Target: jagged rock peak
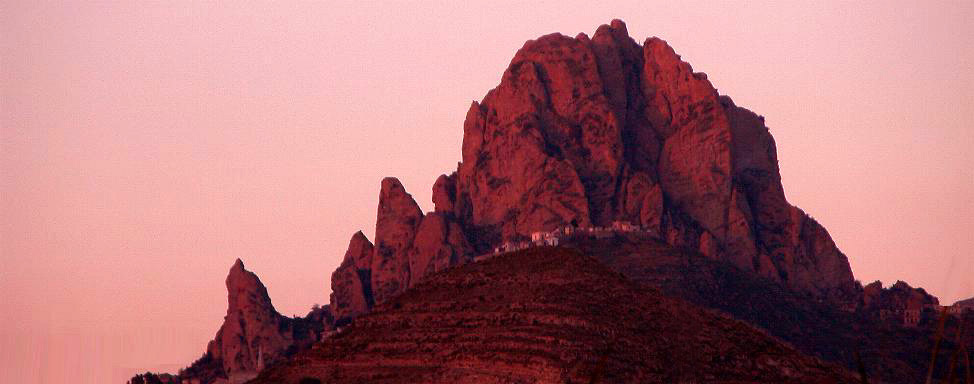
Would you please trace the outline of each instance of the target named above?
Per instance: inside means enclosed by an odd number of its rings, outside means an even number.
[[[823,296],[855,295],[857,287],[847,260],[821,225],[785,199],[777,162],[775,143],[762,117],[720,95],[704,73],[697,73],[663,39],[651,37],[638,44],[620,19],[599,27],[590,39],[585,33],[573,38],[555,32],[527,42],[515,53],[498,86],[470,105],[463,126],[462,159],[455,172],[440,176],[433,185],[434,212],[426,216],[395,177],[382,180],[371,269],[371,285],[376,304],[396,294],[432,271],[463,262],[504,242],[525,240],[535,231],[545,231],[572,223],[581,226],[608,226],[616,220],[640,225],[671,245],[699,250],[702,254],[780,282],[797,290]]]
[[[386,176],[381,183],[376,221],[375,246],[371,268],[371,285],[376,302],[380,302],[402,291],[409,285],[409,265],[408,254],[419,226],[424,216],[420,208],[411,195],[407,192],[398,179]]]
[[[289,348],[305,345],[317,339],[323,324],[306,324],[306,319],[292,319],[279,314],[272,304],[266,288],[254,272],[246,270],[243,262],[238,258],[231,267],[226,280],[229,307],[223,324],[207,348],[207,355],[218,367],[217,375],[226,377],[232,382],[240,382],[253,377],[265,366],[282,358]]]
[[[404,204],[401,206],[395,206],[398,208],[410,209],[422,214],[422,212],[410,194],[406,192],[405,188],[397,178],[393,177],[386,177],[381,181],[380,194],[380,202],[388,202],[392,204]]]
[[[330,296],[331,303],[330,308],[332,314],[338,323],[344,323],[349,319],[368,312],[374,304],[374,299],[371,287],[371,268],[374,246],[361,231],[357,231],[352,237],[340,267],[334,271],[331,277],[331,286],[333,290]]]
[[[447,175],[444,174],[438,177],[433,186],[432,193],[432,201],[434,205],[434,211],[441,213],[452,213],[455,207],[456,199],[456,191],[455,174]]]
[[[232,312],[243,309],[256,308],[273,313],[277,313],[272,304],[266,288],[261,282],[257,275],[245,269],[243,262],[238,258],[231,268],[226,279],[226,285],[228,292],[228,315]]]

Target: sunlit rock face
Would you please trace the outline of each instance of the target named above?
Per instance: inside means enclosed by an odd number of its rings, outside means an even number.
[[[663,39],[649,38],[641,45],[629,37],[624,23],[618,20],[598,28],[591,38],[582,33],[574,38],[553,33],[528,42],[515,54],[499,85],[469,107],[463,127],[462,160],[453,174],[439,176],[432,189],[435,212],[424,215],[397,179],[382,181],[371,268],[356,268],[358,275],[370,275],[370,288],[350,274],[336,281],[333,309],[351,292],[359,296],[346,298],[360,313],[364,297],[373,297],[377,304],[399,293],[433,271],[463,263],[505,241],[526,239],[534,231],[544,231],[566,225],[606,226],[617,220],[641,225],[671,245],[694,249],[705,255],[780,282],[796,290],[823,296],[852,294],[856,289],[849,263],[820,224],[786,200],[777,163],[775,142],[761,116],[734,104],[729,97],[720,95],[704,74],[695,72]]]
[[[230,383],[242,382],[252,378],[266,366],[280,360],[297,350],[303,349],[319,339],[325,320],[313,312],[306,318],[289,318],[278,313],[272,304],[265,287],[254,273],[245,269],[243,263],[238,259],[232,267],[226,279],[226,285],[228,292],[228,310],[223,324],[207,348],[207,358],[218,365],[218,372],[213,376],[221,376]],[[207,382],[220,377],[207,377]]]
[[[371,287],[371,267],[374,248],[372,244],[361,231],[355,233],[350,241],[348,249],[340,266],[333,273],[331,279],[332,292],[330,310],[336,321],[340,322],[368,312],[374,304]]]

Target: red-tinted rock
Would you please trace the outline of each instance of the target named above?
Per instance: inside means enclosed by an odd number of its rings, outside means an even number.
[[[752,228],[754,222],[751,209],[746,196],[736,187],[731,193],[731,197],[727,211],[727,229],[724,242],[724,259],[744,270],[755,270],[758,263],[756,246]]]
[[[371,285],[376,303],[381,302],[399,293],[409,285],[409,251],[412,247],[417,230],[423,218],[423,214],[411,195],[407,193],[401,183],[396,178],[384,178],[381,184],[376,224],[374,253],[371,266]]]
[[[332,275],[331,282],[332,292],[330,298],[331,303],[330,309],[334,318],[340,322],[344,319],[351,318],[368,312],[374,305],[371,286],[371,267],[374,250],[373,245],[361,231],[355,233],[351,239],[342,263]]]
[[[332,280],[331,309],[336,319],[342,322],[367,312],[372,306],[398,294],[422,279],[426,275],[470,260],[475,253],[460,225],[454,220],[452,210],[445,209],[444,204],[451,205],[456,197],[449,195],[454,188],[452,178],[444,175],[437,180],[433,195],[439,211],[424,216],[419,207],[396,178],[385,178],[381,186],[376,228],[376,242],[374,248],[361,232],[356,233],[351,241],[343,263],[335,273]]]
[[[433,186],[432,195],[432,199],[435,208],[435,212],[442,213],[451,213],[454,211],[456,202],[456,192],[455,173],[449,176],[445,175],[439,176]]]
[[[458,168],[458,196],[457,217],[468,225],[480,228],[479,243],[482,250],[503,240],[529,236],[532,231],[550,229],[559,224],[574,221],[589,224],[589,208],[585,190],[571,162],[558,155],[559,149],[550,145],[541,129],[543,118],[539,108],[550,110],[547,106],[548,95],[536,64],[523,60],[512,64],[503,76],[501,85],[489,93],[482,103],[472,105],[464,125],[463,161]]]
[[[853,276],[846,257],[836,246],[825,228],[798,208],[794,208],[796,226],[801,229],[796,232],[798,236],[797,247],[794,253],[794,257],[789,264],[778,266],[778,270],[784,270],[788,275],[787,283],[792,286],[801,290],[812,292],[829,292],[835,290],[846,292],[850,290],[853,283]]]
[[[604,225],[613,220],[636,221],[672,244],[698,249],[749,271],[753,271],[803,291],[820,294],[855,290],[848,262],[821,227],[786,201],[777,165],[775,143],[761,117],[718,95],[704,74],[696,73],[663,40],[651,38],[641,47],[628,37],[623,22],[600,27],[591,40],[582,35],[574,39],[556,34],[529,41],[518,52],[499,85],[469,110],[464,127],[463,161],[457,170],[455,214],[480,252],[503,241],[572,222],[584,225]]]
[[[303,327],[296,327],[295,320],[281,315],[274,309],[265,287],[254,273],[246,270],[239,258],[232,267],[226,280],[228,295],[228,307],[226,316],[223,324],[207,348],[207,353],[214,359],[222,362],[223,373],[233,382],[255,376],[263,367],[284,357],[285,351],[303,340],[309,342],[316,340],[316,335],[309,334],[310,330]]]
[[[659,235],[662,218],[664,211],[662,190],[659,185],[653,182],[650,176],[643,172],[638,171],[631,174],[625,173],[622,180],[624,184],[621,190],[619,204],[619,212],[616,217],[617,220],[627,221],[641,225]]]
[[[734,104],[730,97],[720,96],[704,74],[696,72],[660,38],[650,38],[641,46],[629,37],[625,24],[617,20],[599,27],[591,39],[583,33],[571,38],[556,33],[526,42],[513,58],[499,85],[469,107],[463,127],[462,160],[453,174],[439,176],[432,188],[433,213],[425,215],[396,178],[382,180],[374,246],[360,233],[353,236],[344,261],[332,276],[331,312],[340,322],[356,317],[443,269],[464,263],[506,241],[525,240],[531,233],[567,225],[605,226],[614,221],[632,221],[671,246],[704,254],[721,266],[757,274],[813,298],[840,297],[845,304],[878,299],[886,291],[870,286],[861,293],[846,259],[823,226],[786,200],[777,163],[775,142],[761,116]],[[254,351],[241,346],[244,341],[254,345],[231,320],[258,330],[272,329],[274,316],[257,316],[250,313],[274,313],[262,285],[252,289],[254,299],[241,309],[233,292],[227,322],[210,348],[213,356],[228,357],[228,370],[249,369]],[[285,337],[267,336],[269,348],[286,344],[274,341]],[[699,287],[716,285],[715,281],[701,281]]]
[[[499,85],[478,102],[472,102],[465,119],[461,162],[454,174],[440,176],[432,188],[436,216],[426,218],[397,182],[384,182],[372,268],[372,282],[377,302],[394,295],[432,271],[466,261],[473,254],[483,254],[505,241],[523,240],[532,233],[569,224],[605,226],[615,220],[637,223],[674,246],[696,249],[713,258],[781,282],[797,290],[820,295],[851,294],[856,288],[847,260],[820,225],[786,201],[778,168],[775,144],[761,116],[735,105],[729,97],[719,95],[704,74],[696,73],[666,42],[652,37],[641,46],[628,36],[624,22],[616,21],[600,27],[590,40],[584,33],[573,39],[556,33],[526,42],[513,58]]]
[[[444,213],[430,213],[424,217],[414,241],[414,247],[410,259],[410,285],[414,285],[427,275],[467,261],[473,256],[473,249],[468,243],[461,228]]]
[[[642,90],[641,75],[644,65],[642,47],[628,36],[626,25],[621,20],[614,20],[608,25],[603,25],[598,28],[592,39],[592,48],[595,54],[606,95],[617,121],[623,122],[622,131],[625,157],[629,167],[635,170],[647,173],[655,178],[657,162],[661,147],[660,141],[645,115],[646,101]]]
[[[722,243],[726,236],[727,214],[730,204],[732,175],[731,170],[731,135],[727,118],[717,101],[717,94],[703,74],[693,73],[689,64],[681,61],[679,56],[661,39],[647,39],[644,48],[645,66],[643,76],[644,91],[650,101],[647,110],[654,128],[665,140],[659,162],[660,182],[664,191],[676,207],[686,212]]]

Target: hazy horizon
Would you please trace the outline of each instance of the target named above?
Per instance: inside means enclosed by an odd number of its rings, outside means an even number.
[[[974,2],[843,4],[714,3],[700,8],[635,2],[605,6],[565,2],[465,4],[250,3],[224,7],[214,3],[56,3],[0,2],[0,260],[0,291],[5,292],[0,322],[0,383],[121,382],[140,371],[184,367],[201,355],[227,311],[224,277],[237,257],[261,278],[280,313],[304,315],[314,303],[327,304],[331,278],[353,233],[360,229],[372,240],[380,179],[396,175],[425,211],[431,210],[431,186],[438,175],[453,172],[459,159],[463,119],[469,104],[497,85],[509,61],[525,41],[552,32],[593,34],[598,26],[620,17],[637,43],[658,35],[736,103],[765,117],[775,140],[787,199],[821,222],[848,258],[858,281],[905,281],[938,296],[944,305],[974,295],[974,205],[974,129],[974,25]]]

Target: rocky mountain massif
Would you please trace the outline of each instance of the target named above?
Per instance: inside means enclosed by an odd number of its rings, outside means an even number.
[[[228,277],[229,309],[223,326],[203,357],[179,376],[191,382],[237,382],[252,378],[262,365],[294,366],[289,357],[325,337],[322,348],[350,348],[343,337],[329,339],[337,328],[352,324],[349,340],[364,340],[362,330],[403,325],[367,322],[397,316],[397,308],[382,307],[432,276],[443,276],[444,270],[465,264],[506,242],[524,240],[533,233],[567,226],[604,227],[618,221],[633,223],[647,230],[632,248],[621,242],[578,248],[646,289],[653,286],[695,305],[717,309],[759,327],[795,345],[801,352],[854,367],[864,360],[873,367],[893,364],[886,380],[896,382],[895,372],[908,372],[904,383],[923,376],[923,353],[931,351],[930,333],[918,333],[904,353],[884,354],[894,347],[905,327],[858,327],[867,311],[880,312],[905,302],[903,309],[935,305],[935,298],[910,287],[862,287],[853,277],[849,263],[820,224],[785,199],[777,164],[775,143],[761,117],[719,94],[703,73],[696,73],[664,41],[653,37],[640,44],[630,38],[621,20],[600,27],[591,38],[582,33],[573,38],[555,34],[528,41],[516,54],[498,86],[470,106],[463,127],[462,160],[454,172],[438,177],[433,186],[434,211],[424,213],[399,181],[390,177],[381,181],[374,242],[359,231],[352,236],[342,264],[332,275],[330,304],[298,320],[278,315],[257,278],[236,264]],[[458,313],[456,318],[497,328],[508,323]],[[551,372],[565,368],[565,357],[543,357]],[[442,336],[459,340],[475,336],[476,328],[463,333],[455,328]],[[345,357],[319,352],[322,359],[347,367]],[[576,316],[554,305],[549,316]],[[375,308],[387,308],[384,313],[353,322]],[[416,377],[435,377],[424,367]],[[508,273],[518,273],[518,264],[512,261]],[[860,359],[857,350],[877,352]],[[484,369],[488,378],[501,368]],[[659,249],[649,252],[640,249],[648,244]],[[859,343],[872,336],[884,341]],[[513,359],[527,358],[526,353],[516,352]],[[430,357],[421,350],[411,358]],[[917,324],[930,325],[929,315]],[[654,308],[632,307],[635,312]]]
[[[647,290],[607,268],[594,259],[568,249],[537,248],[501,256],[438,273],[399,296],[387,300],[334,337],[262,373],[253,383],[295,384],[304,383],[591,383],[707,382],[852,383],[859,380],[839,366],[804,355],[744,323]]]
[[[729,97],[719,95],[704,74],[696,73],[663,41],[653,37],[640,45],[628,36],[625,25],[619,20],[600,27],[591,39],[583,33],[574,38],[553,34],[529,41],[518,51],[497,87],[469,108],[464,126],[462,161],[455,172],[440,177],[433,186],[435,212],[424,214],[395,178],[382,180],[374,247],[358,234],[352,239],[346,261],[333,276],[332,312],[337,319],[351,318],[410,287],[431,272],[469,261],[472,254],[485,253],[498,244],[573,223],[582,226],[608,226],[614,221],[626,221],[646,227],[670,245],[695,249],[708,256],[775,280],[800,291],[822,296],[849,296],[857,289],[848,262],[820,224],[785,199],[777,164],[775,144],[761,117],[734,104]],[[372,247],[371,256],[362,253]]]

